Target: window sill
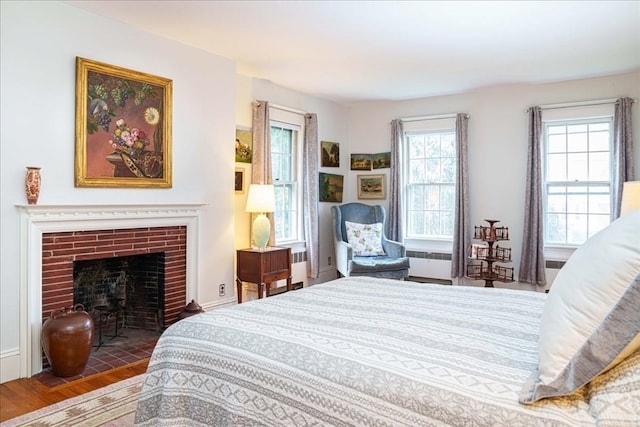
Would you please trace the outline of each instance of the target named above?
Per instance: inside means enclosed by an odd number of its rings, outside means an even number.
[[[277,248],[278,247],[291,248],[291,252],[294,253],[305,252],[306,248],[306,242],[304,241],[290,241],[288,242],[276,243]]]
[[[405,239],[404,244],[407,250],[416,251],[432,252],[441,253],[451,253],[453,244],[451,240],[441,240],[419,239]]]
[[[545,260],[563,261],[567,261],[569,258],[575,251],[578,247],[560,246],[544,246],[544,254]]]

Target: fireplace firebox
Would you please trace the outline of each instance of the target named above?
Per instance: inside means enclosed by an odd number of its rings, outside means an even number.
[[[77,261],[73,263],[73,295],[74,305],[82,304],[87,312],[91,315],[102,329],[105,325],[115,329],[116,323],[120,329],[133,328],[160,331],[164,330],[164,252],[140,255],[108,258],[95,260]]]

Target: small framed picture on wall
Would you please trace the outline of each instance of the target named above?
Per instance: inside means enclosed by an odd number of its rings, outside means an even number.
[[[363,170],[370,171],[372,167],[371,164],[371,154],[351,154],[350,161],[350,170]]]
[[[325,141],[321,141],[321,167],[340,167],[340,159],[339,154],[340,152],[339,147],[339,143],[335,142]]]
[[[236,168],[235,171],[235,194],[244,194],[245,192],[245,172],[244,168]]]
[[[386,199],[386,190],[385,179],[386,175],[382,174],[377,175],[357,175],[358,195],[358,199]]]

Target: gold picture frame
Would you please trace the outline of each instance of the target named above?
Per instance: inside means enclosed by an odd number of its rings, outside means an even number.
[[[172,184],[172,80],[83,58],[76,57],[76,112],[75,135],[75,187],[121,187],[170,188]]]
[[[382,174],[377,175],[357,175],[358,195],[358,199],[386,199],[386,188],[385,179],[386,175]]]

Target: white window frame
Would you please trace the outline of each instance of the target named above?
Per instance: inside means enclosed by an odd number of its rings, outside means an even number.
[[[455,133],[455,117],[453,118],[409,121],[403,123],[404,132],[403,139],[403,161],[405,166],[402,181],[403,201],[404,237],[404,243],[408,250],[413,250],[442,253],[450,253],[453,248],[453,238],[443,237],[409,235],[408,230],[409,219],[408,200],[409,154],[407,135],[427,133]]]
[[[291,239],[281,240],[276,239],[276,245],[282,247],[290,247],[296,252],[301,249],[305,248],[303,217],[303,192],[302,185],[303,181],[302,160],[303,149],[304,119],[302,115],[271,107],[270,110],[270,130],[272,125],[292,130],[296,132],[297,138],[293,142],[294,145],[292,153],[294,185],[294,200],[296,212],[295,219],[296,223],[294,229],[295,236]],[[278,182],[274,179],[273,184],[278,186]]]
[[[542,139],[542,186],[543,198],[542,202],[543,208],[543,233],[545,241],[544,246],[544,255],[546,259],[551,260],[566,261],[581,244],[563,244],[555,243],[551,244],[546,242],[547,223],[547,189],[549,184],[546,179],[547,173],[546,169],[547,155],[547,125],[568,124],[601,121],[608,121],[610,125],[609,151],[610,155],[610,170],[612,175],[613,172],[612,144],[613,132],[613,105],[597,105],[593,106],[585,106],[561,108],[557,109],[543,110],[542,115],[543,126]],[[583,186],[609,184],[611,195],[612,176],[610,175],[609,181],[598,181],[583,183]],[[567,185],[577,185],[572,182],[568,182]]]

